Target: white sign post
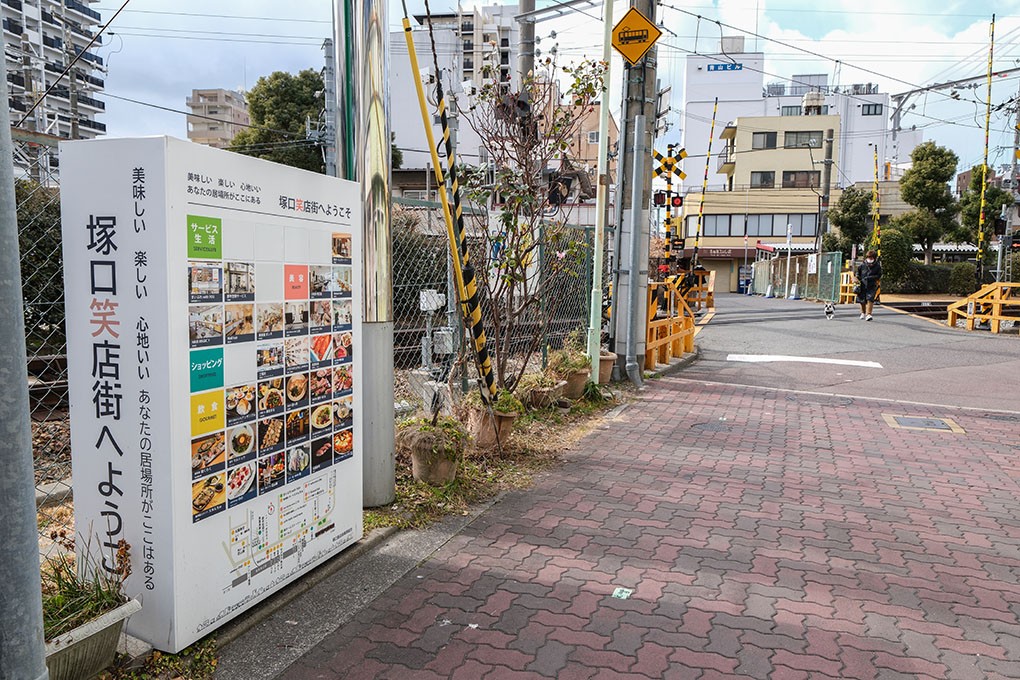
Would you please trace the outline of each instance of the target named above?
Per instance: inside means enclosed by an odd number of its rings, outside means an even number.
[[[130,545],[131,574],[125,587],[144,607],[129,620],[128,631],[164,651],[177,652],[361,538],[363,533],[360,389],[361,211],[357,184],[169,138],[80,140],[61,145],[62,211],[75,514],[80,555],[87,551],[105,568],[112,568],[117,546]]]

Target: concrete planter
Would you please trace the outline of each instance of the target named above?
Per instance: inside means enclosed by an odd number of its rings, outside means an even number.
[[[102,615],[46,643],[46,661],[50,680],[89,680],[113,663],[119,639],[125,620],[130,616],[141,609],[142,605],[136,600],[132,599],[117,608]]]
[[[495,411],[495,423],[487,410],[472,409],[469,416],[469,428],[477,447],[481,449],[486,449],[494,447],[498,441],[501,445],[505,441],[511,432],[517,413],[506,413]]]
[[[607,384],[610,382],[612,374],[612,370],[618,357],[615,353],[606,353],[600,355],[599,364],[598,384]]]
[[[532,408],[544,408],[554,405],[558,399],[562,396],[563,392],[567,385],[567,381],[559,381],[556,385],[546,388],[536,387],[531,390],[529,394],[529,401]]]
[[[412,463],[412,472],[414,479],[425,482],[434,486],[443,486],[453,481],[456,477],[458,464],[456,460],[435,455],[431,451],[427,452],[412,451],[411,455]]]

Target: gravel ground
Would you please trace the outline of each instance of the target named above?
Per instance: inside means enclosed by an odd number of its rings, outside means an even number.
[[[34,461],[35,480],[36,484],[58,481],[71,476],[71,456],[69,419],[65,417],[61,419],[38,422],[32,422],[32,437]]]

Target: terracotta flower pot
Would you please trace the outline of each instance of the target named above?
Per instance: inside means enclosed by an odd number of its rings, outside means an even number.
[[[469,416],[469,428],[478,448],[485,449],[494,447],[498,441],[502,445],[506,440],[513,427],[513,422],[517,417],[517,413],[507,413],[495,411],[495,424],[487,410],[472,409]]]
[[[590,375],[590,368],[570,374],[566,378],[566,386],[563,395],[569,399],[576,400],[580,398],[583,394],[585,385]]]
[[[555,386],[545,388],[539,387],[533,388],[530,392],[530,405],[534,408],[543,408],[554,405],[561,396],[567,384],[567,381],[559,381]]]
[[[610,382],[612,374],[612,370],[618,357],[615,353],[600,354],[598,384],[607,384]]]

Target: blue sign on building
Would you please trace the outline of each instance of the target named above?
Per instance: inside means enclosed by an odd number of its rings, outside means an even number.
[[[740,71],[743,67],[743,63],[717,63],[708,65],[708,71]]]

